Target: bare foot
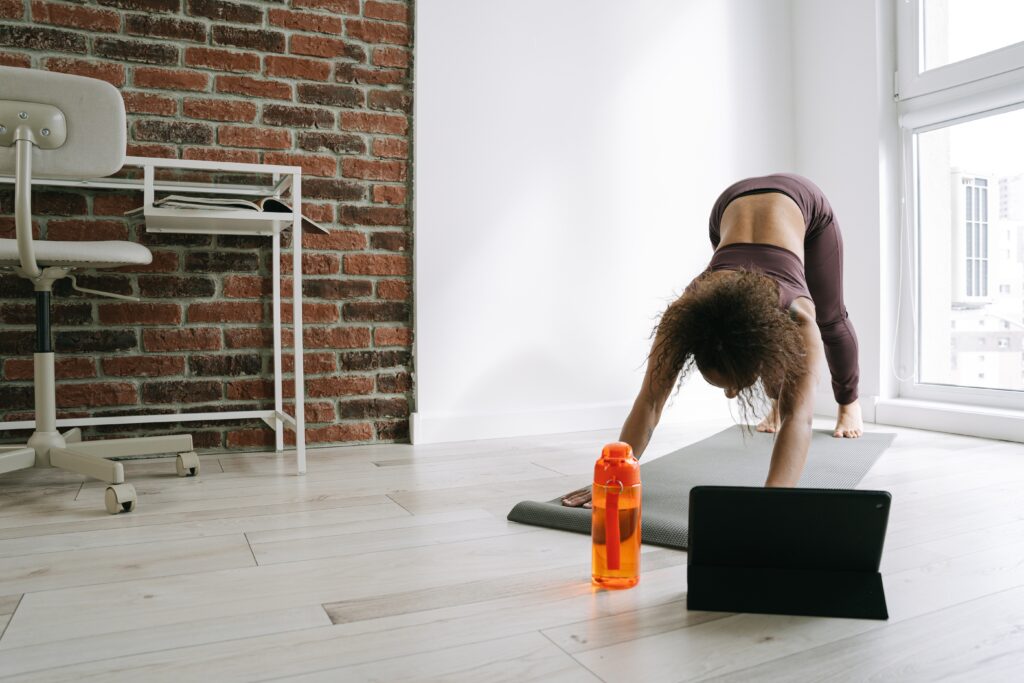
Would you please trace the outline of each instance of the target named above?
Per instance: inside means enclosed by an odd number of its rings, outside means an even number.
[[[839,405],[837,421],[833,436],[839,438],[857,438],[863,434],[863,420],[859,401],[856,400],[851,403],[846,405]]]
[[[591,502],[592,496],[591,487],[587,486],[564,495],[561,499],[562,506],[591,508]]]
[[[777,400],[771,399],[772,407],[768,414],[756,427],[757,431],[771,433],[777,432],[781,425]]]

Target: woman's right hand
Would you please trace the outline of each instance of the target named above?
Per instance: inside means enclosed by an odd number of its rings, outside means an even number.
[[[561,505],[569,507],[576,507],[591,508],[591,501],[592,495],[591,486],[587,486],[571,492],[561,497]]]

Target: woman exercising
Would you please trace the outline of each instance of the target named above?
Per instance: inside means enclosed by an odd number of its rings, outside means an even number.
[[[857,438],[863,433],[863,423],[858,399],[858,344],[842,298],[842,238],[833,211],[822,191],[808,179],[794,174],[776,174],[739,181],[725,190],[713,206],[710,219],[710,239],[715,251],[709,265],[662,314],[655,335],[642,387],[623,426],[619,439],[631,445],[637,458],[644,452],[670,393],[696,367],[706,381],[724,390],[726,398],[738,398],[744,423],[762,400],[758,382],[771,400],[771,409],[756,430],[777,433],[765,487],[794,487],[800,479],[810,444],[814,394],[822,355],[828,363],[834,396],[839,406],[834,438]],[[561,501],[566,506],[589,506],[590,487],[567,494]]]

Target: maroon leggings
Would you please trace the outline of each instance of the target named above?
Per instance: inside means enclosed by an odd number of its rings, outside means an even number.
[[[843,301],[843,246],[841,233],[831,207],[821,189],[809,180],[794,174],[775,174],[739,181],[725,190],[715,203],[710,220],[710,236],[712,245],[717,249],[720,242],[720,222],[726,206],[740,196],[769,192],[779,192],[792,198],[802,211],[805,220],[804,261],[804,275],[815,306],[817,323],[822,337],[835,400],[841,405],[852,403],[858,396],[859,370],[857,337]]]

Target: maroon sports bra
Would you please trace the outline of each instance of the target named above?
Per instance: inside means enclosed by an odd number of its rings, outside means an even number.
[[[781,310],[788,311],[794,299],[801,297],[812,299],[806,281],[803,264],[798,256],[791,251],[777,245],[762,243],[734,243],[719,247],[715,252],[705,272],[724,270],[746,270],[759,272],[771,278],[778,284],[780,304]]]

